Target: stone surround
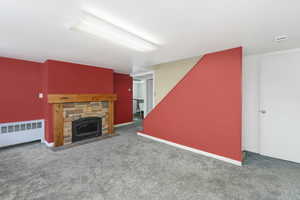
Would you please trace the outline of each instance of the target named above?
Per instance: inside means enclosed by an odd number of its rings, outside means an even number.
[[[103,101],[99,102],[91,102],[69,103],[64,103],[63,106],[64,129],[64,145],[72,143],[72,121],[82,118],[89,117],[101,117],[102,119],[102,135],[107,134],[108,134],[109,115],[108,102],[106,101]]]

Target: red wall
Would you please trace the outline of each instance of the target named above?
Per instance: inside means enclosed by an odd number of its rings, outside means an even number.
[[[109,69],[77,64],[58,61],[49,60],[44,63],[39,63],[15,59],[0,57],[0,90],[2,94],[0,98],[0,123],[21,121],[45,119],[46,133],[46,139],[49,143],[53,141],[52,118],[52,106],[47,103],[47,94],[56,93],[116,93],[119,99],[116,103],[115,114],[115,123],[122,123],[132,121],[132,79],[129,75],[123,74],[113,73],[113,70]],[[44,99],[38,99],[38,93],[44,92]],[[127,91],[130,87],[131,91]]]
[[[113,70],[109,69],[77,64],[58,61],[49,60],[44,63],[43,67],[44,73],[44,85],[46,94],[53,94],[58,93],[62,94],[83,93],[113,93]],[[48,142],[53,142],[52,110],[52,106],[46,103],[45,103],[44,107],[46,127],[46,133],[45,137]]]
[[[123,123],[130,122],[133,120],[132,107],[132,86],[133,82],[132,77],[126,74],[124,74],[114,73],[114,93],[118,95],[118,99],[115,103],[115,109],[114,124],[118,124]]]
[[[229,158],[240,161],[242,157],[241,142],[241,122],[242,102],[241,85],[242,55],[242,47],[205,55],[194,67],[158,105],[151,112],[144,121],[144,128],[143,132],[152,136],[190,147]]]
[[[49,60],[45,62],[48,72],[47,71],[48,81],[48,93],[109,93],[113,93],[113,70],[111,69],[102,68],[91,66],[77,64],[65,62]]]
[[[42,91],[42,69],[40,63],[32,62],[21,60],[0,57],[0,89],[1,93],[0,102],[0,123],[9,122],[43,119],[43,101],[38,98],[38,93]]]

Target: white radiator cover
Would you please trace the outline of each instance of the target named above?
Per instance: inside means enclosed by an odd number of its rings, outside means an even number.
[[[40,140],[43,141],[44,139],[44,120],[34,120],[30,121],[15,122],[7,123],[0,123],[0,147],[2,147],[19,144],[34,141]]]

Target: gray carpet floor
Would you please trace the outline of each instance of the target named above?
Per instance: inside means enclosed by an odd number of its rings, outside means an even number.
[[[225,200],[246,199],[273,200],[282,199],[295,200],[300,199],[300,165],[293,163],[265,157],[255,154],[249,154],[243,167],[236,166],[160,143],[135,135],[138,127],[133,126],[116,129],[120,136],[94,142],[55,152],[38,143],[34,143],[0,150],[0,200],[24,199],[29,200],[38,199],[61,200],[143,200]]]

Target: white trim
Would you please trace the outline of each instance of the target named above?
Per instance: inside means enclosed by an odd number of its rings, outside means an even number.
[[[147,94],[148,96],[147,89],[147,82],[148,78],[144,79],[142,80],[144,80],[144,84],[140,85],[142,86],[142,91],[143,89],[144,96],[143,101],[144,99],[143,105],[142,103],[143,107],[142,109],[144,112],[144,119],[147,115]]]
[[[143,76],[151,74],[154,74],[154,71],[146,71],[148,72],[144,72],[135,74],[130,74],[131,77]]]
[[[154,75],[153,73],[152,78],[150,78],[146,79],[145,83],[144,87],[145,85],[145,100],[144,109],[145,114],[144,118],[145,117],[151,112],[154,107],[154,100],[153,102],[154,98]],[[147,101],[151,99],[148,98],[150,95],[152,95],[152,107],[148,108],[149,101]],[[152,91],[148,90],[149,89],[149,85],[150,85],[149,82],[150,81],[152,81]]]
[[[45,140],[42,140],[42,144],[43,143],[48,147],[54,147],[54,143],[52,142],[53,143],[49,143]]]
[[[115,128],[118,127],[129,125],[134,123],[134,121],[129,122],[123,123],[122,123],[114,125]]]
[[[133,83],[140,84],[144,83],[146,81],[142,80],[140,81],[134,80],[133,79]]]
[[[247,56],[255,56],[253,55],[262,56],[267,56],[280,54],[289,53],[296,52],[300,51],[300,48],[295,48],[291,49],[288,49],[275,51],[263,53],[259,53],[244,55]]]
[[[210,157],[223,161],[239,166],[242,166],[242,162],[238,161],[228,158],[214,154],[203,151],[189,147],[175,143],[165,140],[161,139],[151,136],[138,132],[137,131],[137,135],[160,142],[173,146],[179,148],[193,152],[199,154],[209,157]]]
[[[155,93],[156,95],[155,90],[155,71],[153,71],[153,87],[152,85],[153,89],[153,98],[152,102],[153,100],[153,104],[152,111],[156,105],[155,98]]]

